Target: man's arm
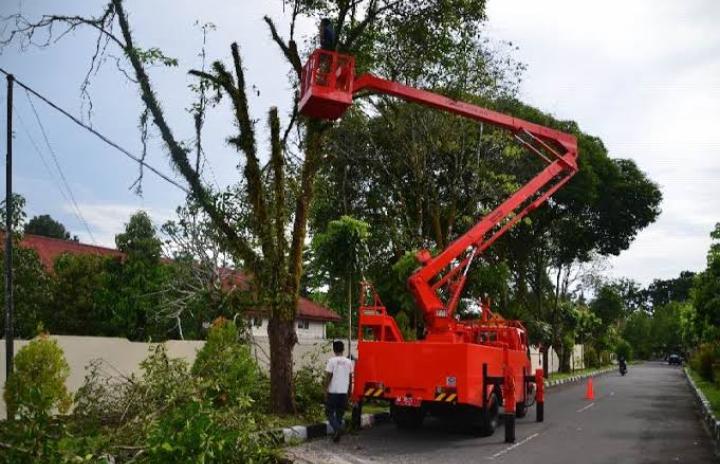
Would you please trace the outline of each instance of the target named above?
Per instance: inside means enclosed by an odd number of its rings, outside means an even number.
[[[325,375],[323,383],[323,388],[326,394],[327,394],[329,386],[331,382],[333,374],[329,372],[326,372]]]
[[[352,371],[349,376],[348,391],[348,397],[350,397],[352,392],[353,384],[353,376]]]

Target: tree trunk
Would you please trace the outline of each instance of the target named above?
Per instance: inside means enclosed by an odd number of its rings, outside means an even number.
[[[270,347],[270,398],[272,411],[281,414],[291,414],[296,411],[293,378],[293,349],[298,340],[295,330],[295,321],[280,317],[272,316],[268,325],[268,332]]]
[[[559,360],[559,371],[565,373],[570,372],[570,358],[571,350],[568,350],[566,346],[562,342],[559,346],[557,351]]]

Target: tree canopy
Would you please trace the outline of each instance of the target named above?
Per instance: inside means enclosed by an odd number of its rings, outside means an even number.
[[[67,240],[71,238],[71,234],[66,229],[64,225],[58,221],[54,219],[49,215],[42,215],[38,216],[35,216],[26,223],[24,227],[24,233],[38,235]]]

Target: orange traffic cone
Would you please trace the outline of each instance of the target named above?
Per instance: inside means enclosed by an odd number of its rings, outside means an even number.
[[[593,384],[592,377],[589,377],[588,379],[586,391],[585,399],[590,400],[594,400],[595,398]]]

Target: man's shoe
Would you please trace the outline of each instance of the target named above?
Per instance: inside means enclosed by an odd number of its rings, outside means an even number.
[[[333,440],[333,442],[337,443],[340,441],[341,437],[341,432],[339,431],[335,431],[337,432],[334,432],[332,440]]]

